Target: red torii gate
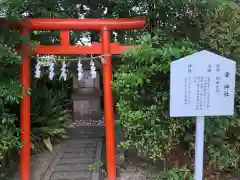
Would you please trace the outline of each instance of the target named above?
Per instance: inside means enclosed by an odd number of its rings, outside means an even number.
[[[106,132],[106,145],[108,180],[116,180],[116,170],[115,147],[114,119],[113,106],[111,83],[112,79],[112,63],[111,54],[120,54],[133,46],[122,46],[118,43],[110,43],[110,32],[119,30],[136,29],[144,28],[146,19],[145,17],[140,17],[138,18],[103,19],[51,19],[47,18],[25,19],[21,21],[0,21],[0,24],[6,24],[12,28],[18,28],[23,36],[28,37],[30,31],[39,30],[60,30],[60,45],[39,45],[30,53],[27,44],[23,45],[21,49],[22,52],[21,57],[22,61],[20,71],[20,82],[23,88],[28,89],[30,88],[30,55],[34,54],[103,54],[106,62],[102,67],[103,71],[104,103],[104,113]],[[23,144],[20,155],[20,168],[21,180],[30,180],[30,97],[25,90],[23,92],[23,97],[20,102],[20,113],[21,141]],[[93,43],[92,46],[74,46],[70,45],[69,30],[85,30],[100,31],[101,35],[101,43]]]

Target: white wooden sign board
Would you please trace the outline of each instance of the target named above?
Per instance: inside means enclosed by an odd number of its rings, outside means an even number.
[[[233,61],[224,57],[215,54],[205,50],[199,52],[189,56],[187,56],[171,63],[170,88],[170,116],[173,117],[205,116],[209,116],[234,115],[234,101],[235,85],[236,63]]]

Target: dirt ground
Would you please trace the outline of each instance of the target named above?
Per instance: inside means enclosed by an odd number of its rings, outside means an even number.
[[[124,162],[118,170],[117,172],[118,176],[117,180],[157,180],[156,177],[156,172],[155,174],[153,170],[152,172],[152,167],[148,164],[150,163],[145,162],[139,158],[137,156],[135,153],[129,153],[131,154],[127,154],[127,155]],[[104,180],[108,180],[106,176]]]
[[[125,169],[121,172],[120,173],[120,178],[119,176],[118,180],[155,180],[156,178],[157,177],[145,168],[142,168],[130,163],[126,163]]]
[[[125,161],[119,172],[120,176],[119,176],[118,180],[156,180],[156,171],[153,171],[153,167],[148,163],[139,158],[135,153],[127,153],[125,159]]]
[[[118,179],[116,180],[159,180],[159,177],[157,177],[157,174],[163,170],[163,167],[159,166],[153,166],[143,160],[138,158],[136,155],[130,154],[131,155],[127,154],[129,155],[125,158],[125,160],[124,164],[119,173],[120,175]],[[223,174],[221,173],[216,172],[213,170],[206,168],[205,171],[205,177],[208,177],[208,180],[240,180],[240,177],[238,176],[234,176],[224,173]],[[173,159],[169,158],[169,161],[170,159],[173,163]]]
[[[139,166],[135,164],[131,164],[130,162],[126,163],[125,164],[125,168],[121,171],[120,176],[117,180],[160,180],[157,177],[156,170],[155,172],[148,170],[150,168],[144,167],[139,167]],[[213,175],[208,175],[208,180],[240,180],[240,177],[226,176],[218,175],[214,173],[211,174]]]

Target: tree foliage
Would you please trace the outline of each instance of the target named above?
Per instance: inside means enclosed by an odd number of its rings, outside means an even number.
[[[14,49],[11,43],[15,43],[19,42],[19,37],[17,37],[16,31],[11,31],[5,27],[0,27],[0,67],[0,126],[0,133],[1,131],[0,140],[0,168],[5,164],[5,158],[9,153],[13,149],[20,147],[19,136],[19,130],[16,125],[17,115],[13,112],[11,112],[11,106],[14,104],[19,102],[20,94],[20,85],[17,83],[18,69],[20,57]],[[1,13],[5,8],[5,6],[1,7],[0,5],[1,9]]]
[[[19,83],[20,55],[21,54],[15,51],[15,46],[22,42],[29,42],[28,39],[24,38],[20,35],[18,31],[9,29],[8,27],[1,25],[0,30],[0,102],[0,168],[8,168],[9,159],[12,155],[12,152],[16,152],[21,146],[19,135],[20,135],[19,124],[19,101],[22,97],[21,92],[21,86]],[[38,99],[37,105],[45,102],[45,105],[48,105],[48,111],[51,111],[54,116],[46,114],[46,109],[41,109],[36,106],[31,108],[32,111],[38,112],[38,117],[34,116],[31,117],[32,129],[33,130],[32,134],[35,139],[33,144],[47,142],[43,139],[51,139],[58,136],[64,135],[64,131],[63,126],[64,122],[68,119],[66,112],[63,108],[61,103],[64,103],[60,100],[60,96],[56,92],[55,101],[50,107],[52,100],[47,96],[51,95],[49,93],[41,94],[46,97],[44,102],[43,102],[44,98],[41,99],[41,103]],[[1,1],[0,8],[1,16],[5,18],[13,19],[17,19],[22,18],[22,13],[25,11],[20,9],[29,2],[27,1],[22,2],[22,1],[13,0],[11,1]],[[49,120],[50,121],[54,122],[54,126],[50,126]],[[45,121],[39,123],[40,119]],[[60,125],[56,122],[61,122]],[[39,113],[42,113],[40,117]],[[38,148],[41,146],[37,146]]]
[[[183,1],[173,2],[175,1],[161,2],[154,10],[154,19],[158,13],[159,22],[152,26],[151,35],[144,36],[139,42],[143,42],[142,46],[126,53],[122,57],[122,64],[116,73],[113,85],[115,92],[118,96],[118,100],[117,107],[120,114],[120,123],[123,130],[126,134],[126,141],[121,145],[126,148],[133,147],[140,152],[153,159],[165,158],[167,154],[178,146],[184,147],[187,153],[188,151],[191,159],[194,154],[194,137],[195,125],[193,120],[189,119],[172,119],[168,117],[169,107],[169,63],[172,61],[201,49],[207,49],[228,57],[230,57],[237,61],[239,54],[239,30],[238,26],[239,12],[239,4],[227,1],[217,1],[211,6],[206,2],[193,3],[193,1],[189,1],[182,6]],[[206,122],[206,136],[205,141],[206,145],[206,160],[210,166],[217,170],[227,170],[233,172],[239,171],[240,156],[239,141],[239,133],[235,131],[239,128],[239,86],[236,87],[236,102],[235,109],[236,115],[233,117],[217,117],[209,118]],[[195,38],[191,35],[196,35],[199,37]]]
[[[170,62],[204,48],[234,59],[239,59],[239,2],[227,0],[204,1],[184,0],[153,1],[145,0],[117,0],[99,3],[92,1],[84,1],[70,0],[5,0],[0,3],[0,15],[10,19],[20,19],[28,17],[37,18],[41,17],[60,18],[79,18],[86,17],[90,18],[125,17],[147,15],[148,19],[147,26],[142,30],[121,32],[117,33],[117,40],[123,43],[132,42],[141,47],[133,49],[121,56],[121,64],[114,75],[113,87],[118,101],[117,106],[120,116],[120,123],[127,139],[122,144],[125,148],[134,147],[152,159],[163,159],[175,147],[181,145],[187,145],[186,152],[192,153],[194,138],[194,121],[190,119],[173,119],[168,117],[169,105],[169,66]],[[15,52],[14,45],[23,40],[18,32],[1,27],[0,32],[0,137],[0,161],[12,148],[19,148],[18,112],[14,108],[21,97],[19,90],[20,86],[17,79],[19,74],[19,54]],[[218,169],[228,169],[232,171],[239,170],[239,116],[239,91],[236,91],[236,117],[211,118],[207,120],[206,131],[206,157],[210,165]],[[49,148],[49,137],[56,136],[61,137],[64,123],[60,120],[66,116],[60,101],[50,100],[49,94],[37,100],[51,105],[46,116],[42,106],[37,106],[32,109],[35,113],[39,108],[43,110],[36,116],[32,116],[33,130],[32,138],[37,145],[45,143]],[[31,39],[46,44],[59,43],[59,32],[45,32],[31,33]],[[71,43],[75,43],[85,36],[90,37],[91,41],[99,41],[98,33],[92,32],[71,32]],[[173,169],[169,174],[175,174],[175,177],[190,176],[187,169],[187,174],[181,170]],[[60,85],[56,82],[52,83],[44,80],[55,92]],[[54,118],[49,114],[54,113]]]
[[[144,42],[139,49],[137,48],[124,54],[122,58],[123,63],[115,74],[115,80],[113,84],[113,87],[119,96],[119,100],[117,104],[122,128],[126,135],[128,140],[126,145],[128,144],[135,147],[140,151],[154,159],[161,158],[175,145],[179,142],[179,137],[183,135],[184,129],[190,124],[187,122],[169,118],[168,115],[169,93],[169,75],[171,61],[187,55],[191,54],[197,50],[192,43],[186,40],[182,39],[177,40],[159,32],[157,36],[152,39],[149,34],[139,41]]]
[[[239,117],[240,113],[239,108],[240,99],[238,80],[239,82],[239,65],[237,65],[237,80],[235,98],[235,117],[213,118],[206,122],[208,127],[206,133],[208,144],[208,151],[211,158],[209,163],[220,169],[230,169],[239,170],[240,159],[239,156],[240,152],[240,148],[239,144],[240,136],[238,129],[240,124]],[[231,58],[238,62],[240,55],[240,45],[239,41],[240,31],[239,27],[237,25],[240,20],[240,7],[238,3],[230,2],[225,2],[213,12],[211,18],[206,20],[206,27],[202,33],[202,37],[201,42],[205,47],[210,49],[215,52],[227,57]]]

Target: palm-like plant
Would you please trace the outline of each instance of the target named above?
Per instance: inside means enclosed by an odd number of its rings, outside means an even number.
[[[70,111],[65,108],[66,102],[66,98],[63,92],[55,92],[44,87],[42,88],[38,88],[33,90],[31,96],[31,136],[32,146],[33,150],[43,150],[44,145],[50,150],[52,150],[52,145],[51,141],[54,139],[59,139],[66,138],[65,126],[67,121],[70,117]]]

